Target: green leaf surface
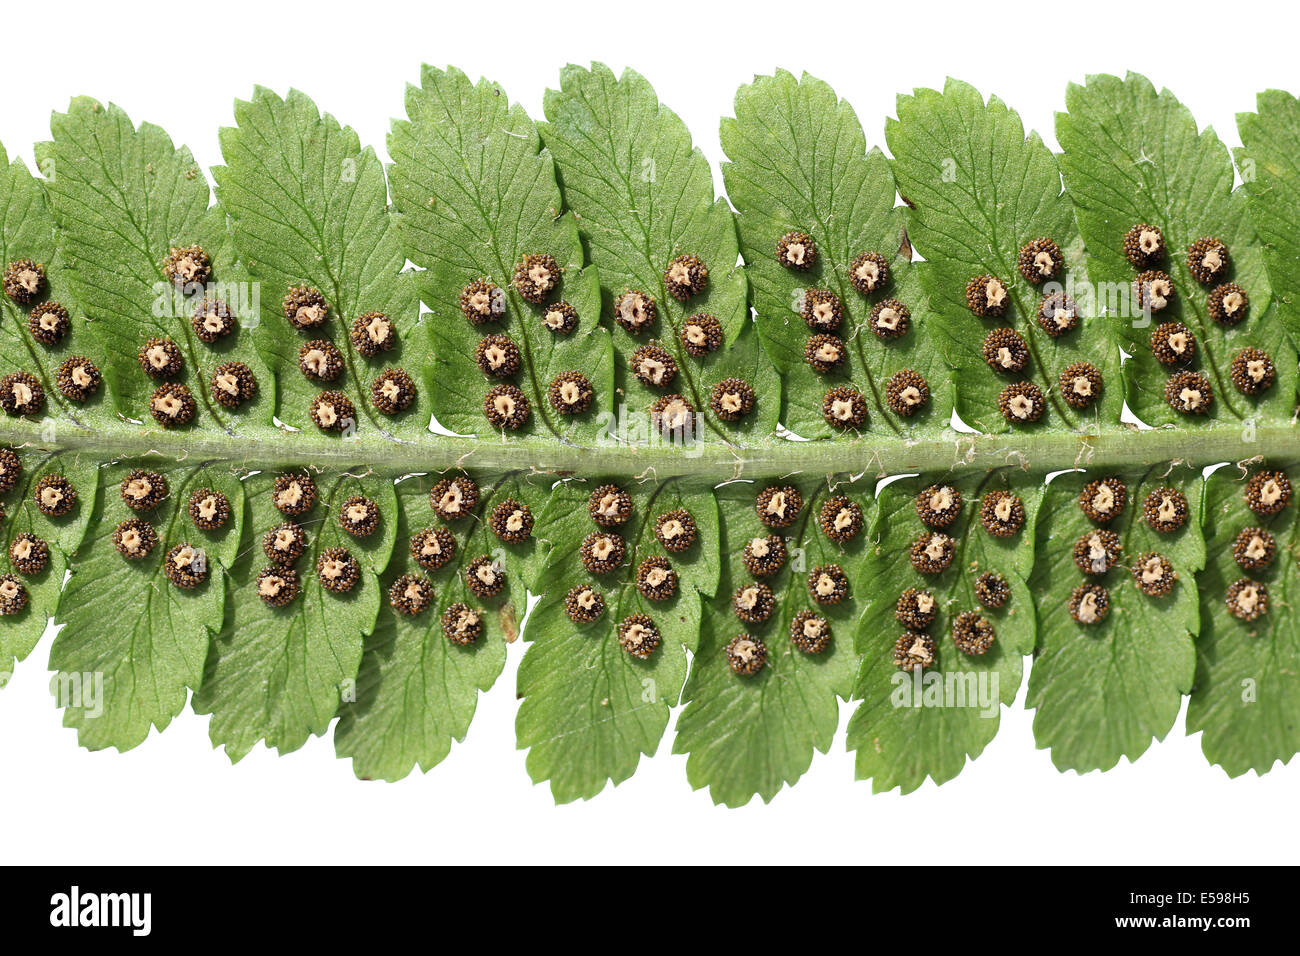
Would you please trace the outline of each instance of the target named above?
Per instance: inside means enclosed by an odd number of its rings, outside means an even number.
[[[412,262],[427,271],[420,274],[422,294],[431,312],[426,318],[437,356],[433,385],[433,408],[439,423],[458,433],[491,435],[483,410],[484,393],[498,381],[483,374],[475,360],[475,349],[485,334],[508,334],[520,349],[524,366],[518,381],[531,405],[532,419],[520,433],[589,442],[602,432],[604,419],[613,409],[613,355],[607,330],[600,326],[600,289],[594,270],[584,266],[584,255],[573,216],[565,213],[550,152],[541,149],[537,127],[519,105],[511,105],[501,88],[484,80],[475,85],[459,70],[442,71],[425,66],[419,87],[407,87],[407,121],[395,121],[388,145],[395,161],[391,174],[402,244]],[[526,255],[551,254],[564,271],[560,289],[545,306],[523,300],[512,283],[516,265]],[[505,320],[476,328],[466,320],[458,304],[461,290],[484,277],[506,292]],[[589,411],[577,416],[560,415],[548,400],[549,385],[557,375],[578,370],[589,378],[598,397]],[[542,321],[549,305],[564,300],[578,312],[578,327],[568,335],[551,332]]]
[[[858,661],[853,637],[876,585],[872,579],[872,548],[864,533],[844,545],[829,540],[817,525],[821,505],[832,496],[849,495],[869,516],[872,503],[868,488],[845,482],[828,484],[808,481],[798,483],[805,504],[794,524],[784,531],[790,559],[782,570],[767,580],[778,598],[772,617],[762,624],[744,624],[734,616],[733,593],[753,580],[742,559],[747,539],[772,533],[757,518],[754,498],[763,486],[747,482],[727,483],[716,493],[722,521],[723,576],[715,599],[706,603],[700,644],[684,694],[687,703],[677,722],[673,753],[687,753],[687,777],[694,788],[708,787],[715,803],[739,807],[757,795],[768,803],[784,785],[793,785],[809,767],[815,750],[827,753],[838,725],[838,701],[850,696]],[[805,609],[825,616],[832,629],[832,644],[817,656],[802,652],[789,640],[793,616]],[[752,678],[731,672],[725,647],[740,632],[762,639],[767,647],[767,666]],[[837,605],[814,604],[806,584],[812,569],[837,564],[850,582],[847,597]]]
[[[804,438],[824,438],[834,434],[822,415],[822,396],[829,387],[852,383],[870,397],[871,412],[866,429],[913,435],[941,433],[948,426],[953,400],[949,369],[930,339],[927,301],[913,268],[901,208],[895,207],[896,188],[888,160],[878,148],[867,149],[867,140],[852,107],[820,80],[779,71],[740,88],[735,99],[735,118],[723,118],[720,137],[730,161],[722,166],[728,194],[738,211],[737,224],[763,344],[785,381],[783,425]],[[848,361],[835,372],[822,376],[804,361],[805,344],[811,333],[797,310],[804,289],[829,289],[839,296],[845,315],[839,334],[850,344]],[[904,367],[918,371],[931,386],[931,400],[921,412],[905,419],[889,410],[885,395],[888,377]],[[877,252],[889,259],[892,285],[864,298],[849,282],[850,263],[867,250]],[[885,298],[900,298],[912,314],[911,332],[897,340],[881,340],[870,332],[868,320],[872,307]],[[776,257],[777,241],[788,232],[808,232],[817,243],[818,257],[812,269],[804,273],[784,267]]]
[[[230,611],[208,657],[202,689],[194,696],[194,710],[212,716],[208,733],[215,747],[223,747],[232,761],[240,760],[260,741],[284,754],[301,747],[310,736],[324,734],[343,699],[354,696],[364,640],[374,629],[382,605],[388,601],[379,580],[392,555],[396,538],[396,498],[391,481],[365,481],[351,475],[321,476],[318,501],[308,513],[297,520],[308,534],[308,548],[297,563],[303,593],[286,607],[275,608],[256,598],[256,576],[267,561],[262,549],[262,535],[285,520],[272,503],[272,475],[258,473],[244,482],[250,512],[238,559],[229,571]],[[346,547],[359,562],[362,574],[355,588],[338,596],[318,585],[316,570],[318,556],[329,547]],[[342,529],[337,519],[343,502],[360,493],[375,501],[383,518],[375,533],[355,539]]]
[[[1087,287],[1091,269],[1085,264],[1070,203],[1062,193],[1057,160],[1036,132],[1027,135],[1019,116],[994,96],[987,101],[970,85],[949,79],[942,92],[922,89],[898,98],[898,118],[887,121],[886,132],[900,194],[911,207],[907,217],[908,237],[930,265],[922,273],[934,314],[931,327],[956,375],[958,415],[970,426],[990,434],[1014,430],[1019,435],[1061,427],[1093,433],[1119,422],[1123,396],[1119,383],[1119,356],[1106,325],[1093,319],[1078,289]],[[996,372],[983,360],[982,344],[987,333],[999,326],[1011,326],[1023,336],[1029,348],[1029,362],[1021,374]],[[1040,236],[1055,240],[1065,258],[1064,274],[1051,283],[1031,285],[1016,265],[1021,247]],[[1042,391],[1047,408],[1038,423],[1012,425],[999,413],[998,395],[1007,384],[1029,380]],[[1086,409],[1078,410],[1065,403],[1058,380],[1062,370],[1078,361],[1091,361],[1102,375],[1102,397]],[[996,276],[1009,291],[1010,304],[1002,319],[979,318],[967,307],[966,288],[970,279],[985,274]],[[1077,328],[1053,338],[1037,322],[1039,305],[1049,286],[1075,297],[1082,318]]]
[[[999,729],[1001,705],[1013,703],[1022,677],[1022,657],[1032,651],[1035,640],[1034,593],[1026,583],[1035,560],[1034,535],[1043,495],[1040,476],[1002,469],[980,476],[928,475],[894,481],[880,491],[874,521],[867,531],[875,546],[872,602],[858,628],[858,649],[862,657],[853,696],[860,701],[848,724],[848,748],[856,752],[856,777],[871,780],[873,792],[914,791],[929,777],[940,784],[957,775],[968,760],[979,756]],[[952,564],[936,575],[922,574],[910,563],[909,547],[925,529],[916,512],[916,495],[932,485],[949,486],[961,493],[964,505],[955,521],[942,531],[956,542]],[[928,590],[937,602],[938,612],[929,632],[936,645],[936,663],[922,672],[902,672],[894,662],[894,645],[906,628],[894,618],[898,597],[907,589]],[[1007,538],[991,535],[981,523],[978,510],[985,496],[994,491],[1008,491],[1021,498],[1026,522],[1018,534]],[[951,637],[955,617],[966,611],[977,611],[995,627],[995,645],[983,655],[973,657],[958,650]],[[976,599],[974,586],[977,576],[989,570],[1001,574],[1010,587],[1010,598],[1000,609],[983,609]]]
[[[76,728],[81,744],[92,750],[113,747],[125,752],[143,742],[153,727],[162,731],[185,706],[188,691],[200,687],[211,635],[220,630],[226,606],[226,574],[235,561],[243,528],[243,488],[237,476],[221,465],[168,468],[169,496],[149,512],[137,515],[121,500],[121,484],[137,464],[106,465],[100,478],[96,523],[79,553],[56,620],[64,626],[51,648],[50,667],[57,672],[54,694],[65,710],[64,725]],[[197,588],[187,591],[170,584],[164,571],[168,550],[185,542],[207,554],[208,578]],[[116,551],[113,534],[120,521],[139,516],[153,524],[159,541],[147,558],[129,562]],[[195,527],[187,511],[192,493],[205,488],[226,494],[232,515],[226,527],[209,533]]]
[[[678,703],[687,673],[687,654],[698,646],[702,599],[717,592],[720,565],[718,508],[710,489],[677,481],[625,485],[634,505],[631,518],[616,530],[626,542],[625,564],[600,578],[587,573],[578,551],[585,537],[598,528],[588,515],[587,498],[599,482],[567,482],[555,489],[534,533],[550,542],[551,550],[542,575],[548,586],[530,615],[524,638],[530,642],[518,673],[518,695],[523,698],[516,720],[518,747],[529,749],[526,768],[535,782],[547,780],[558,803],[590,798],[611,782],[618,784],[632,775],[642,754],[654,755],[664,732],[671,707]],[[650,556],[666,556],[680,577],[677,594],[663,602],[648,601],[635,586],[638,564]],[[699,536],[687,551],[674,555],[665,551],[654,535],[655,518],[681,507],[696,521]],[[623,650],[617,636],[618,625],[635,612],[650,616],[663,640],[647,661],[638,659]],[[604,593],[605,613],[591,624],[576,624],[565,614],[565,596],[571,588],[591,584]]]
[[[1108,308],[1122,347],[1131,355],[1124,368],[1127,403],[1140,420],[1154,426],[1172,424],[1198,429],[1218,425],[1237,427],[1246,420],[1288,420],[1296,401],[1297,354],[1277,319],[1262,249],[1250,220],[1245,192],[1233,190],[1234,169],[1227,149],[1211,129],[1200,132],[1190,112],[1167,91],[1158,92],[1146,78],[1130,73],[1124,80],[1111,76],[1090,77],[1086,86],[1070,85],[1066,95],[1067,112],[1058,115],[1057,135],[1063,149],[1062,170],[1089,255],[1091,280],[1108,284],[1115,294]],[[1192,367],[1209,377],[1215,400],[1207,415],[1185,415],[1169,407],[1163,392],[1171,371],[1157,363],[1149,342],[1154,326],[1180,320],[1196,335],[1198,355]],[[1145,221],[1162,229],[1168,253],[1164,268],[1173,279],[1177,295],[1169,307],[1148,317],[1133,306],[1130,291],[1138,272],[1123,254],[1124,235],[1132,226]],[[1244,287],[1251,303],[1245,321],[1227,328],[1208,317],[1208,288],[1199,284],[1187,268],[1186,253],[1192,242],[1210,235],[1227,244],[1231,262],[1229,279]],[[1233,385],[1229,376],[1229,361],[1244,345],[1263,348],[1277,367],[1277,382],[1259,398],[1244,396]]]
[[[571,65],[562,70],[560,90],[548,90],[545,99],[546,124],[541,127],[544,145],[553,153],[565,203],[577,216],[581,234],[601,279],[605,314],[612,315],[614,298],[631,289],[654,297],[659,317],[653,329],[634,336],[615,324],[612,337],[617,354],[616,383],[625,396],[631,419],[665,393],[680,393],[703,415],[694,435],[699,440],[750,445],[770,440],[780,411],[780,380],[771,364],[760,359],[761,347],[749,315],[745,274],[737,264],[739,251],[733,215],[725,199],[715,199],[711,169],[678,116],[660,104],[648,81],[629,69],[619,79],[602,63],[587,69]],[[628,371],[628,363],[635,349],[654,341],[675,356],[677,378],[664,389],[645,385]],[[713,386],[720,381],[735,376],[753,385],[757,398],[755,410],[737,422],[722,421],[709,406]],[[707,289],[685,302],[676,301],[666,290],[664,274],[674,257],[696,255],[709,270]],[[680,339],[685,318],[698,313],[713,314],[723,327],[723,346],[703,359],[689,356]]]
[[[1201,746],[1207,758],[1234,777],[1252,770],[1264,774],[1278,761],[1286,764],[1300,749],[1300,628],[1296,624],[1297,604],[1300,600],[1300,523],[1294,503],[1276,516],[1264,517],[1251,513],[1242,494],[1246,470],[1229,465],[1212,473],[1206,487],[1205,518],[1207,559],[1205,572],[1199,579],[1202,629],[1197,641],[1196,677],[1187,713],[1188,732],[1202,731]],[[1234,544],[1239,533],[1248,527],[1262,528],[1275,537],[1277,553],[1265,570],[1243,570],[1234,559]],[[1242,621],[1228,613],[1225,601],[1228,587],[1245,577],[1267,586],[1270,610],[1254,621]],[[1284,466],[1294,484],[1298,469],[1293,462]]]
[[[1039,746],[1050,748],[1053,763],[1061,770],[1111,769],[1123,757],[1135,760],[1171,729],[1192,682],[1195,659],[1194,639],[1200,624],[1194,575],[1205,565],[1205,546],[1200,526],[1202,483],[1197,472],[1185,467],[1166,465],[1118,476],[1127,486],[1127,505],[1106,527],[1092,522],[1078,505],[1084,483],[1110,475],[1073,472],[1057,476],[1049,485],[1039,529],[1038,559],[1031,582],[1038,599],[1039,640],[1029,684],[1027,705],[1035,709],[1034,734]],[[1103,576],[1086,576],[1076,567],[1072,550],[1079,539],[1100,526],[1116,532],[1123,549],[1115,566]],[[1143,517],[1145,498],[1165,486],[1183,491],[1190,513],[1184,526],[1173,534],[1154,531]],[[1180,577],[1167,597],[1149,597],[1137,588],[1131,569],[1139,555],[1153,552],[1166,556]],[[1101,621],[1088,625],[1077,623],[1067,607],[1074,588],[1086,583],[1103,585],[1109,592],[1109,612]]]

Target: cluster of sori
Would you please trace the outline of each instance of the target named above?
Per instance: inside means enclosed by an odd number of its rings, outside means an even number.
[[[370,311],[359,315],[353,321],[347,340],[354,354],[364,359],[377,359],[398,346],[399,337],[392,319],[383,312]],[[317,288],[299,285],[287,290],[282,303],[284,317],[291,327],[306,335],[319,335],[327,323],[331,310],[325,297]],[[310,382],[328,385],[334,383],[343,375],[347,364],[340,348],[327,338],[311,338],[298,348],[298,368]],[[394,416],[410,408],[416,397],[416,384],[410,374],[402,367],[387,367],[370,384],[370,399],[372,407],[381,414]],[[355,405],[344,391],[328,387],[315,396],[309,410],[313,423],[324,432],[349,432],[358,425]]]
[[[475,359],[484,375],[499,382],[488,389],[483,401],[483,413],[494,429],[513,431],[525,427],[533,411],[524,392],[509,381],[520,373],[524,362],[518,345],[505,333],[489,333],[481,340],[475,350]],[[524,255],[515,267],[513,285],[521,300],[538,311],[541,323],[554,335],[567,336],[577,328],[580,319],[573,306],[562,300],[547,303],[561,283],[561,268],[553,255],[539,253]],[[462,289],[459,299],[460,310],[472,326],[508,322],[507,294],[489,278],[480,278]],[[579,415],[591,407],[595,397],[593,385],[581,371],[569,370],[554,377],[547,390],[548,399],[555,412],[562,415]]]
[[[1190,367],[1199,359],[1194,331],[1181,321],[1160,322],[1151,333],[1150,344],[1154,358],[1171,371],[1163,392],[1168,406],[1185,415],[1205,415],[1210,411],[1215,397],[1209,376]],[[1186,254],[1186,269],[1199,284],[1210,287],[1205,307],[1211,319],[1225,328],[1239,325],[1247,316],[1249,301],[1246,291],[1235,282],[1225,281],[1231,271],[1231,259],[1226,244],[1214,237],[1202,237],[1190,244]],[[1160,227],[1140,222],[1125,234],[1124,253],[1138,273],[1134,288],[1138,308],[1153,315],[1167,309],[1176,299],[1176,286],[1169,273],[1159,268],[1166,259],[1166,241]],[[1245,396],[1257,396],[1269,389],[1276,379],[1276,369],[1267,351],[1248,346],[1235,353],[1229,366],[1232,385]]]
[[[1244,493],[1245,502],[1250,511],[1265,523],[1280,513],[1290,504],[1293,492],[1290,480],[1284,472],[1276,470],[1263,470],[1255,473],[1247,482]],[[1241,530],[1234,540],[1232,551],[1233,557],[1242,570],[1259,575],[1268,569],[1276,556],[1278,545],[1275,535],[1264,526],[1252,525]],[[1238,620],[1253,622],[1268,612],[1270,600],[1267,584],[1244,575],[1229,585],[1225,597],[1227,611]]]
[[[17,573],[0,574],[0,616],[18,615],[27,608],[31,596],[23,578],[33,578],[43,574],[48,569],[51,553],[48,541],[29,531],[16,533],[9,546],[9,564]],[[46,518],[60,518],[71,513],[78,501],[77,491],[66,477],[56,473],[46,473],[36,483],[33,490],[33,500],[40,514]],[[21,459],[11,448],[0,449],[0,496],[7,494],[17,486],[23,471]],[[6,516],[6,509],[0,503],[0,520]]]
[[[50,289],[44,265],[26,258],[8,262],[3,275],[3,293],[18,307],[27,312],[27,328],[32,340],[49,350],[61,346],[72,330],[70,312],[63,304],[49,297]],[[45,386],[42,381],[43,369],[40,376],[27,371],[15,371],[0,377],[0,407],[11,416],[34,415],[45,405]],[[90,358],[82,355],[69,355],[54,370],[55,385],[69,402],[84,403],[99,389],[102,382],[101,372]]]
[[[889,262],[879,251],[864,251],[855,257],[846,270],[848,281],[870,306],[867,327],[886,346],[903,338],[910,331],[912,318],[910,308],[898,298],[883,296],[892,283]],[[811,332],[804,346],[804,361],[817,373],[826,375],[842,369],[850,356],[842,328],[846,311],[842,299],[830,288],[802,289],[798,303],[800,315]],[[848,385],[837,385],[827,390],[822,399],[822,417],[831,426],[840,429],[860,429],[867,422],[868,400],[860,390]],[[905,368],[894,373],[885,383],[885,399],[890,409],[901,417],[910,417],[925,407],[930,399],[929,383],[913,369]],[[806,232],[788,232],[778,240],[776,253],[779,264],[791,270],[807,273],[819,265],[817,241]]]
[[[119,498],[131,516],[117,524],[113,533],[113,543],[119,554],[128,562],[142,561],[150,556],[159,545],[159,532],[149,517],[170,494],[169,481],[160,472],[143,469],[133,469],[121,480]],[[163,563],[163,573],[174,587],[184,590],[192,590],[201,586],[209,577],[210,569],[206,552],[202,545],[184,539],[171,546],[166,552]],[[232,517],[230,501],[224,493],[208,488],[200,488],[192,492],[188,504],[188,516],[195,529],[202,532],[215,532],[225,527]]]
[[[949,531],[960,517],[964,502],[961,492],[950,484],[934,484],[917,493],[914,504],[917,518],[925,528],[909,547],[909,560],[914,570],[928,579],[941,574],[951,566],[957,556],[958,542]],[[938,600],[930,590],[908,587],[897,599],[894,618],[906,629],[895,642],[893,656],[895,665],[906,672],[935,666],[938,648],[929,631],[939,612]],[[995,489],[985,492],[980,504],[980,520],[986,531],[995,537],[1010,538],[1019,534],[1026,520],[1025,506],[1019,496],[1005,490]],[[978,610],[969,608],[953,614],[951,633],[954,646],[965,655],[978,656],[988,653],[996,640],[996,630],[992,622]],[[972,591],[983,609],[992,610],[1005,606],[1011,597],[1009,584],[1000,573],[990,570],[980,572],[973,566],[966,571],[975,575]]]
[[[982,346],[982,355],[987,365],[998,375],[1020,376],[1029,364],[1031,350],[1026,336],[1007,325],[1000,325],[987,333]],[[1064,258],[1058,243],[1050,237],[1039,237],[1028,242],[1020,249],[1017,259],[1018,270],[1023,280],[1036,289],[1046,283],[1059,284],[1064,272]],[[1004,419],[1013,425],[1029,424],[1042,419],[1048,401],[1038,385],[1023,379],[1008,383],[999,393],[998,408]],[[970,278],[965,289],[966,305],[980,319],[1003,320],[1012,302],[1012,288],[997,276],[983,274]],[[1062,399],[1073,409],[1085,410],[1099,400],[1103,386],[1101,373],[1091,362],[1078,361],[1061,370],[1057,380]],[[1064,291],[1056,290],[1041,294],[1035,314],[1037,324],[1052,340],[1068,335],[1078,328],[1081,318],[1078,303]]]

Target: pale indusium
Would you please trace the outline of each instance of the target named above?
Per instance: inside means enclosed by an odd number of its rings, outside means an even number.
[[[478,696],[499,681],[507,643],[524,638],[516,728],[528,772],[563,801],[592,797],[660,748],[671,718],[690,782],[729,806],[772,797],[834,744],[839,700],[854,701],[846,738],[859,775],[879,791],[950,780],[989,743],[1026,674],[1037,739],[1061,769],[1107,769],[1169,733],[1184,701],[1207,758],[1230,773],[1263,772],[1300,750],[1300,532],[1293,484],[1300,476],[1296,406],[1300,239],[1300,102],[1271,91],[1241,121],[1237,161],[1175,98],[1139,77],[1094,77],[1067,90],[1054,155],[1004,103],[957,82],[901,96],[883,132],[893,158],[872,147],[851,107],[819,80],[781,72],[742,86],[721,129],[725,199],[685,127],[637,73],[567,66],[535,120],[492,83],[425,67],[387,141],[392,167],[302,94],[255,89],[220,135],[221,162],[209,173],[160,129],[86,97],[73,100],[28,164],[1,151],[0,483],[6,567],[0,568],[0,672],[33,653],[50,619],[63,625],[48,649],[65,722],[88,748],[134,748],[190,706],[233,761],[260,743],[286,753],[327,732],[360,777],[393,780],[436,766],[468,732]],[[98,708],[73,692],[85,674],[103,677]]]

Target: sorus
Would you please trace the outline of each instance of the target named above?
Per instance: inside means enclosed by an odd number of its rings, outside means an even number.
[[[1081,490],[1078,502],[1080,508],[1089,519],[1098,524],[1108,523],[1122,513],[1127,503],[1127,486],[1120,478],[1112,476],[1087,482]]]
[[[454,558],[457,548],[456,539],[448,529],[429,527],[412,536],[409,546],[410,553],[417,563],[423,568],[430,571],[438,570]]]
[[[908,588],[900,594],[895,606],[895,619],[910,631],[926,631],[933,623],[937,614],[938,604],[931,591]]]
[[[481,555],[470,562],[464,573],[466,585],[472,593],[481,598],[489,598],[500,594],[506,584],[506,576],[503,568],[495,562],[491,555]]]
[[[903,417],[909,417],[929,403],[930,389],[928,383],[920,374],[909,368],[905,368],[893,374],[886,383],[886,396],[888,405],[893,412]]]
[[[1278,514],[1290,503],[1292,496],[1292,485],[1283,471],[1260,471],[1249,479],[1245,488],[1245,500],[1251,511],[1258,515],[1267,516]]]
[[[893,650],[893,659],[896,666],[900,669],[907,672],[924,669],[933,665],[936,658],[936,646],[934,640],[927,633],[907,631],[896,640]]]
[[[296,571],[290,567],[272,566],[263,569],[259,572],[255,584],[258,595],[262,601],[273,607],[284,607],[295,599],[300,594],[300,584]]]
[[[762,640],[742,632],[733,637],[725,647],[725,654],[729,667],[733,673],[742,676],[753,676],[761,671],[767,661],[767,648]]]
[[[645,559],[637,568],[636,583],[638,590],[645,599],[657,602],[670,599],[678,590],[678,575],[667,559],[659,556],[652,556]]]
[[[299,331],[320,326],[328,319],[329,307],[323,295],[317,288],[300,285],[290,289],[284,297],[282,304],[285,317],[294,328]]]
[[[963,497],[957,489],[950,485],[931,485],[918,493],[915,499],[915,509],[918,517],[923,524],[932,528],[944,528],[952,524],[959,516],[963,503]]]
[[[675,509],[657,517],[655,524],[655,535],[661,546],[671,553],[681,553],[690,548],[697,538],[697,526],[691,514],[683,509]]]
[[[355,587],[360,577],[360,568],[355,558],[347,549],[340,547],[326,548],[318,557],[316,567],[318,580],[325,589],[333,593],[347,593]]]
[[[124,503],[134,511],[143,512],[152,509],[166,497],[169,491],[167,482],[164,476],[158,472],[136,469],[123,478],[120,488],[120,494]]]
[[[231,506],[228,498],[224,493],[207,488],[200,488],[192,493],[188,505],[188,513],[196,528],[207,531],[214,531],[226,526],[231,516]]]
[[[880,290],[889,282],[890,271],[888,260],[882,255],[873,251],[868,251],[857,256],[849,266],[848,275],[850,281],[858,292],[864,295],[868,295]]]
[[[59,366],[56,373],[56,383],[62,395],[70,401],[82,403],[98,390],[102,382],[101,372],[93,362],[85,356],[74,355],[65,359]]]
[[[1073,590],[1067,604],[1067,608],[1072,618],[1078,623],[1088,625],[1099,623],[1107,616],[1109,609],[1109,592],[1105,587],[1098,585],[1080,585]]]
[[[480,613],[463,602],[454,602],[445,609],[441,617],[441,624],[444,636],[451,643],[460,646],[471,646],[482,636],[484,628]]]
[[[770,586],[763,582],[755,582],[739,587],[733,595],[732,602],[733,611],[738,619],[747,624],[756,624],[764,622],[769,619],[774,610],[775,604],[774,592]]]
[[[770,486],[760,491],[755,500],[755,509],[761,522],[771,528],[785,528],[794,523],[803,504],[802,495],[795,486]]]
[[[406,616],[414,616],[423,612],[432,604],[434,597],[434,590],[427,578],[422,575],[408,573],[397,577],[389,588],[389,601],[394,610]]]
[[[588,585],[579,585],[572,588],[567,592],[564,603],[566,615],[575,623],[592,623],[601,617],[605,610],[605,601],[602,593]]]
[[[742,559],[748,571],[756,577],[768,577],[779,571],[784,564],[787,556],[786,546],[784,538],[776,534],[751,538],[745,545],[742,554]]]
[[[7,374],[0,378],[0,405],[6,413],[12,416],[30,415],[38,411],[44,403],[44,390],[39,380],[27,372],[20,371]]]
[[[799,271],[809,271],[817,261],[817,246],[812,237],[804,232],[788,232],[779,239],[777,246],[777,260],[785,267]]]
[[[1025,280],[1034,285],[1039,285],[1058,276],[1064,265],[1062,253],[1057,243],[1048,237],[1042,237],[1030,241],[1020,249],[1017,260],[1018,269]]]
[[[958,650],[970,656],[980,656],[986,653],[994,644],[996,633],[992,624],[976,611],[966,611],[959,614],[954,620],[952,630],[952,639]]]
[[[683,302],[705,290],[708,277],[708,270],[703,262],[695,255],[683,255],[672,260],[664,272],[664,282],[668,293],[678,300]]]
[[[1004,490],[990,490],[983,495],[980,508],[980,520],[985,529],[993,536],[1003,538],[1014,536],[1021,530],[1026,519],[1026,514],[1023,502],[1019,496]]]
[[[284,474],[277,476],[273,484],[272,495],[273,504],[282,513],[293,516],[300,515],[311,509],[317,501],[318,494],[315,482],[308,473],[304,472],[295,474]]]
[[[444,520],[450,521],[466,517],[478,504],[480,493],[477,484],[465,474],[440,480],[430,490],[430,507]]]
[[[168,382],[158,387],[150,398],[150,410],[154,420],[164,427],[179,427],[189,424],[193,419],[197,411],[197,403],[186,385]]]
[[[793,644],[801,651],[808,654],[821,654],[828,648],[832,637],[830,625],[827,619],[809,610],[799,611],[793,618],[790,627],[790,637]]]
[[[229,408],[236,408],[254,397],[257,391],[257,382],[254,374],[248,365],[241,361],[232,361],[221,364],[215,369],[211,381],[211,393],[222,406]]]
[[[983,274],[972,277],[968,282],[965,290],[967,306],[978,318],[997,318],[1005,313],[1009,303],[1009,294],[1003,282],[993,275]]]
[[[635,613],[622,620],[617,632],[619,643],[628,654],[641,660],[647,660],[660,645],[662,639],[658,628],[650,617],[642,613]]]

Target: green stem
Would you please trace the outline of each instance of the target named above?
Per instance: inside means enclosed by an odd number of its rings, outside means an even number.
[[[88,455],[103,459],[142,458],[228,462],[232,467],[270,470],[307,465],[322,469],[360,469],[391,476],[461,467],[485,471],[528,470],[549,473],[616,473],[662,479],[677,476],[698,476],[721,481],[733,478],[768,478],[797,474],[889,474],[975,470],[1011,465],[1042,472],[1082,467],[1105,468],[1152,465],[1177,460],[1194,466],[1251,459],[1294,458],[1300,451],[1300,430],[1294,425],[1267,425],[1248,433],[1239,427],[1137,430],[1118,428],[1096,435],[1042,431],[1018,435],[976,435],[952,433],[942,439],[909,439],[887,436],[802,442],[780,441],[748,449],[705,443],[692,448],[664,445],[635,447],[610,443],[581,446],[560,443],[551,438],[512,440],[429,436],[419,442],[399,442],[376,437],[347,441],[298,433],[271,440],[206,433],[145,429],[122,435],[61,425],[55,432],[23,419],[0,422],[0,445]]]

